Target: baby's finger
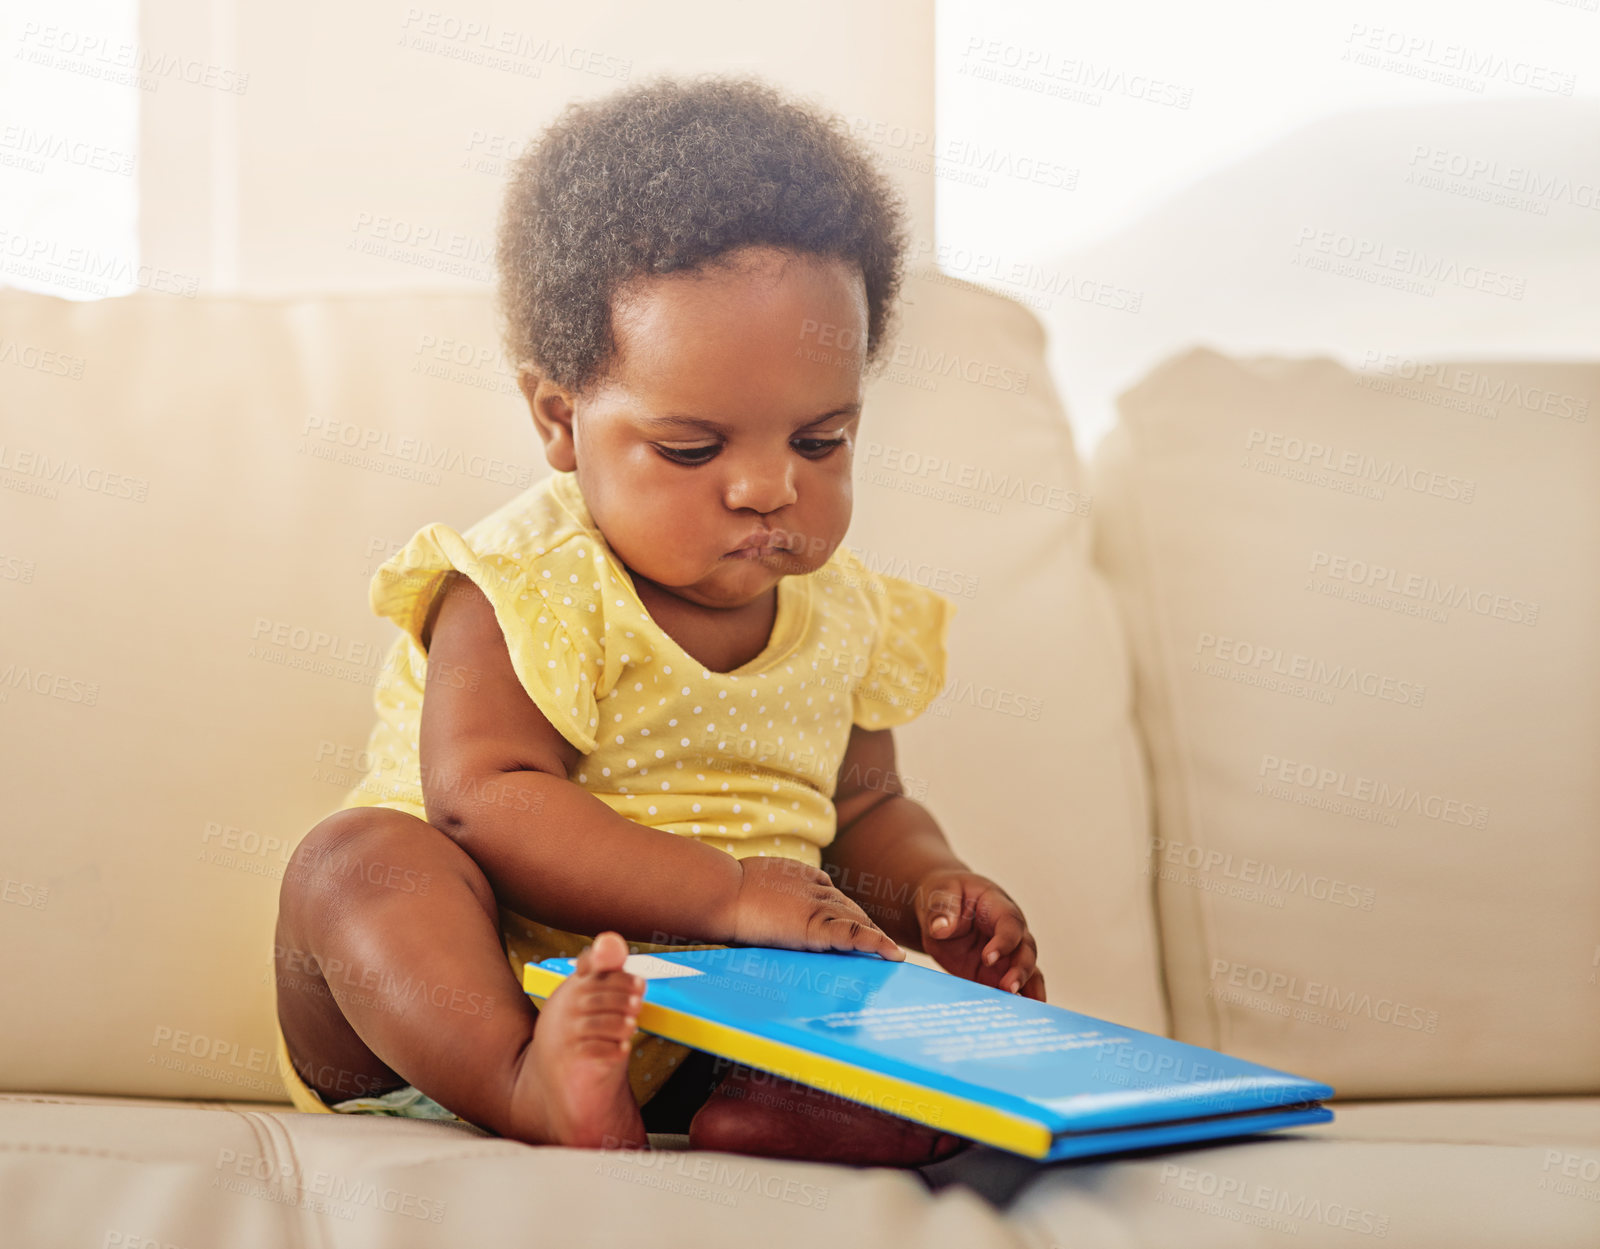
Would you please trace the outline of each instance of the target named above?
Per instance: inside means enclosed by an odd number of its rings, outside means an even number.
[[[1020,918],[1011,910],[1003,911],[995,925],[994,934],[989,942],[985,945],[982,960],[986,966],[992,966],[1002,957],[1016,948],[1026,929]]]
[[[929,922],[929,931],[936,940],[948,940],[963,936],[970,930],[972,923],[970,908],[963,907],[963,894],[958,890],[938,890],[931,894],[928,902]]]
[[[1034,973],[1024,985],[1021,991],[1022,996],[1029,997],[1041,1002],[1047,1001],[1043,973],[1035,969]]]
[[[1008,991],[1018,991],[1027,981],[1034,969],[1037,959],[1036,951],[1031,942],[1023,941],[1012,955],[1009,966],[999,981],[999,987]]]
[[[823,930],[824,948],[847,952],[855,950],[877,953],[890,960],[900,961],[905,958],[904,951],[887,935],[865,918],[831,917],[824,922]]]
[[[906,958],[904,950],[868,916],[865,910],[855,901],[846,897],[844,901],[853,918],[865,928],[866,934],[859,934],[855,948],[876,952],[891,960],[902,961]],[[866,940],[858,939],[864,935]]]

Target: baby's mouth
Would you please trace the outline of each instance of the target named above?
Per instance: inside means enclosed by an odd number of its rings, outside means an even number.
[[[786,536],[779,531],[770,531],[762,534],[754,535],[732,551],[728,552],[726,557],[747,559],[760,558],[789,551]]]

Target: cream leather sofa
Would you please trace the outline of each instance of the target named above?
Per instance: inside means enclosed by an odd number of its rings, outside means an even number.
[[[271,944],[279,875],[292,848],[360,775],[376,667],[393,633],[366,608],[371,570],[426,522],[465,526],[548,471],[498,346],[487,294],[249,299],[146,296],[84,304],[13,292],[0,295],[0,731],[7,795],[0,884],[0,1222],[9,1245],[141,1246],[564,1244],[804,1245],[1600,1246],[1600,373],[1595,363],[1374,361],[1360,374],[1327,360],[1233,359],[1200,348],[1170,359],[1122,397],[1120,423],[1085,470],[1045,368],[1041,324],[1017,302],[927,274],[911,282],[897,352],[869,393],[850,543],[876,567],[921,580],[957,602],[949,692],[899,737],[907,781],[971,864],[1007,885],[1033,921],[1052,1001],[1329,1080],[1341,1093],[1332,1125],[1239,1143],[1042,1168],[981,1148],[919,1173],[691,1153],[677,1137],[649,1156],[528,1147],[456,1125],[293,1113],[273,1068]],[[1108,1068],[1109,1089],[1139,1075]]]

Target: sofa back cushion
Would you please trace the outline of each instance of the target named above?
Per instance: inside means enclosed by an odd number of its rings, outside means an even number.
[[[278,1101],[283,1095],[274,1065],[272,948],[279,882],[297,840],[339,805],[364,768],[374,686],[394,628],[368,608],[370,574],[425,523],[465,527],[550,471],[511,371],[500,356],[489,293],[254,299],[144,295],[90,303],[10,291],[0,296],[0,620],[0,743],[9,785],[1,867],[0,977],[9,992],[0,1088]],[[848,540],[879,568],[916,578],[954,598],[950,697],[899,732],[901,764],[962,855],[1013,891],[1035,924],[1052,994],[1146,1027],[1164,1026],[1154,928],[1138,860],[1148,814],[1131,720],[1126,661],[1103,584],[1089,569],[1081,493],[1068,430],[1042,373],[1042,332],[1027,310],[972,287],[911,282],[899,358],[871,390],[862,426],[858,515]],[[1028,487],[992,509],[934,497],[912,457],[972,467]]]
[[[1600,1091],[1600,771],[1600,365],[1374,359],[1360,372],[1327,360],[1231,359],[1200,347],[1169,361],[1120,397],[1120,423],[1095,454],[1096,560],[1111,579],[1130,630],[1140,722],[1149,747],[1158,819],[1147,866],[1155,883],[1175,1035],[1331,1082],[1343,1096]]]

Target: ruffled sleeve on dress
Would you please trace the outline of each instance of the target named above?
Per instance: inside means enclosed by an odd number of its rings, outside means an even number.
[[[605,673],[602,598],[594,584],[594,565],[583,542],[566,541],[534,558],[477,552],[453,527],[434,523],[422,529],[374,573],[369,594],[372,611],[395,622],[424,654],[421,635],[434,601],[451,570],[472,580],[493,607],[516,675],[533,702],[566,740],[586,755],[594,750],[599,719],[599,685]]]
[[[957,606],[948,598],[908,580],[877,573],[867,591],[876,616],[877,632],[860,681],[853,694],[853,723],[865,729],[885,729],[908,722],[926,710],[945,686],[948,631]]]

